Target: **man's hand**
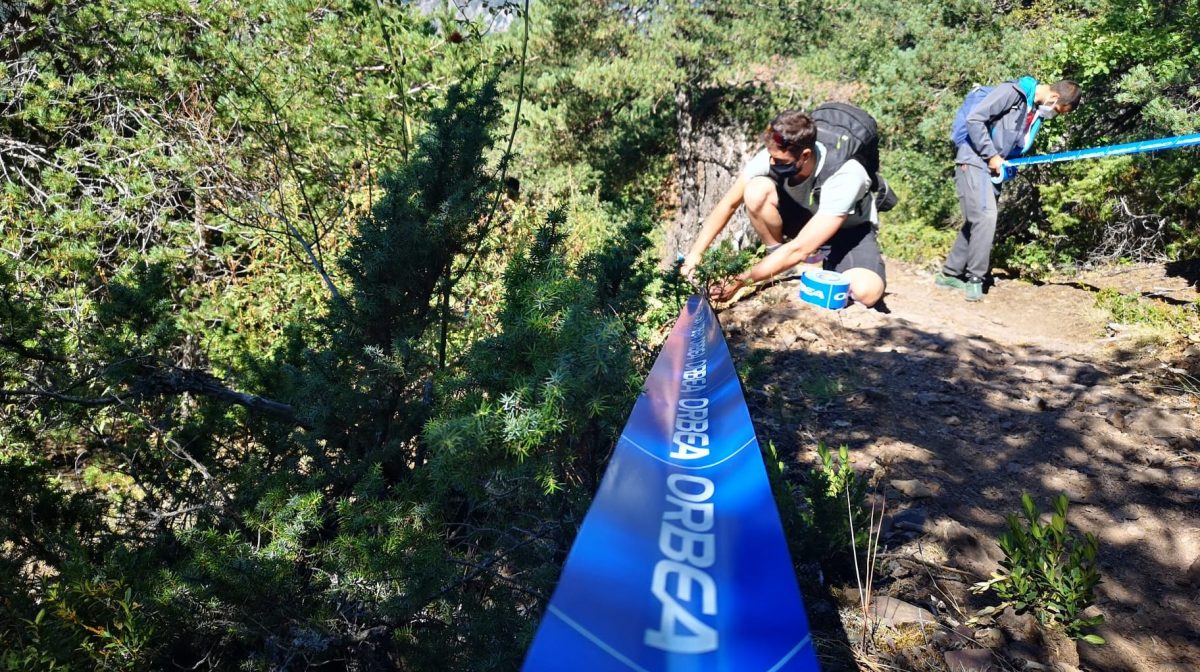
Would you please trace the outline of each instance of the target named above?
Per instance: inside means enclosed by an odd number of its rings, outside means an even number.
[[[733,278],[729,284],[723,285],[712,285],[708,289],[710,299],[716,301],[725,301],[733,298],[737,291],[751,283],[749,272],[745,272]]]
[[[680,270],[681,274],[686,278],[693,281],[695,280],[694,275],[695,268],[699,263],[700,259],[689,255],[684,260]]]
[[[988,159],[988,166],[992,174],[999,176],[1003,168],[1004,158],[997,154]]]

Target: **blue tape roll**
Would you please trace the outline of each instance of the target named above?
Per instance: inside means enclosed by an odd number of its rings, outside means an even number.
[[[849,298],[849,279],[841,273],[826,270],[804,271],[801,276],[800,298],[809,303],[828,309],[837,310],[846,306]]]
[[[1006,160],[1001,167],[1000,175],[991,175],[991,181],[995,184],[1001,184],[1014,178],[1018,171],[1017,166]]]

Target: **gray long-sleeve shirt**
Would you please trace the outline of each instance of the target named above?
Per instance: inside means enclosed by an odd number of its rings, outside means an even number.
[[[1004,82],[993,89],[968,115],[966,122],[969,141],[958,146],[955,163],[985,167],[991,157],[998,154],[1005,158],[1011,158],[1020,154],[1024,147],[1028,109],[1025,93],[1016,82]]]

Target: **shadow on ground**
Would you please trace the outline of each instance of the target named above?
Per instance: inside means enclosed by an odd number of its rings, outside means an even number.
[[[967,586],[996,568],[1001,553],[993,541],[1004,528],[1004,516],[1019,511],[1021,493],[1029,493],[1044,511],[1060,492],[1070,496],[1070,526],[1099,536],[1102,582],[1097,603],[1107,622],[1097,630],[1110,644],[1100,647],[1079,643],[1077,666],[1089,670],[1200,670],[1200,591],[1187,572],[1200,557],[1200,485],[1195,398],[1161,389],[1137,349],[1105,350],[1105,356],[928,329],[893,315],[828,313],[775,295],[736,306],[720,315],[736,359],[742,363],[749,404],[762,444],[772,440],[797,477],[815,463],[815,443],[850,446],[858,466],[878,479],[891,510],[919,523],[888,534],[889,544],[918,544],[933,550],[929,561],[970,573],[948,576],[942,586],[959,605],[942,605],[942,610],[959,619],[998,599],[966,593]],[[881,576],[880,590],[929,608],[929,595],[905,595],[905,580]]]

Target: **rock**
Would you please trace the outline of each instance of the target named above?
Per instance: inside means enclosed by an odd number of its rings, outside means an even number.
[[[946,417],[945,422],[948,425],[953,426],[957,426],[961,424],[961,419],[956,416],[953,415]]]
[[[1191,608],[1195,600],[1194,596],[1186,596],[1173,593],[1170,593],[1163,596],[1158,602],[1158,607],[1169,611],[1164,613],[1187,613]]]
[[[890,399],[890,395],[883,391],[876,388],[868,387],[863,387],[860,391],[864,394],[865,398],[869,400],[878,402],[883,401],[887,401]]]
[[[913,569],[898,561],[894,560],[884,567],[884,570],[890,578],[897,580],[906,578],[915,574]]]
[[[1200,442],[1197,437],[1187,436],[1176,436],[1167,438],[1167,445],[1174,450],[1186,453],[1192,451]]]
[[[819,336],[811,331],[804,330],[799,332],[796,334],[797,338],[806,342],[813,342],[819,340]]]
[[[916,395],[916,400],[922,405],[928,405],[940,403],[953,403],[954,399],[948,395],[935,392],[921,392]]]
[[[1045,379],[1044,373],[1039,369],[1035,367],[1020,367],[1022,376],[1025,380],[1033,382],[1039,382]]]
[[[1107,525],[1100,530],[1100,538],[1103,542],[1121,546],[1125,546],[1143,543],[1147,536],[1147,530],[1145,525],[1136,521],[1128,521],[1123,523]]]
[[[964,649],[956,651],[946,651],[944,656],[947,667],[951,672],[989,672],[998,669],[994,664],[992,653],[985,649]]]
[[[1066,663],[1060,661],[1060,662],[1055,662],[1052,669],[1056,672],[1082,672],[1077,666]]]
[[[906,496],[914,499],[930,497],[936,494],[940,491],[940,487],[936,483],[932,486],[924,484],[914,479],[907,480],[892,480],[889,482],[892,487]]]
[[[1053,629],[1042,630],[1042,642],[1052,662],[1056,664],[1063,663],[1077,667],[1080,662],[1076,642],[1068,637],[1063,631]]]
[[[931,531],[945,541],[950,558],[955,565],[974,574],[980,578],[988,577],[993,572],[999,569],[999,562],[1003,555],[995,539],[978,535],[954,520],[942,520]]]
[[[1158,408],[1140,408],[1128,414],[1125,420],[1130,431],[1148,436],[1167,437],[1195,434],[1196,430],[1195,424],[1187,415]]]
[[[1017,614],[1012,607],[1007,607],[996,617],[996,621],[1010,636],[1015,641],[1033,644],[1039,640],[1039,628],[1036,618],[1030,613]]]
[[[831,590],[831,594],[834,599],[839,605],[857,608],[861,608],[861,595],[856,587],[844,587],[836,587]]]
[[[1045,478],[1043,484],[1050,492],[1066,494],[1071,503],[1086,503],[1092,491],[1092,485],[1087,476],[1074,469],[1061,469]]]
[[[936,623],[936,617],[929,611],[898,599],[886,596],[878,596],[872,599],[870,612],[872,616],[878,619],[881,624],[893,627],[906,623]]]
[[[1091,417],[1090,415],[1074,408],[1067,408],[1061,415],[1062,420],[1073,425],[1078,425],[1082,424]]]
[[[1033,670],[1048,669],[1041,662],[1044,656],[1040,648],[1030,643],[1016,641],[1004,647],[1003,652],[1008,659],[1015,662],[1020,661],[1023,665],[1025,670]]]
[[[976,632],[975,642],[979,645],[989,649],[998,649],[1006,643],[1006,639],[1002,631],[998,628],[993,627],[982,629]]]
[[[1188,569],[1179,579],[1179,583],[1196,587],[1200,587],[1200,556],[1197,556]]]
[[[1074,385],[1072,376],[1067,373],[1052,369],[1049,371],[1044,373],[1044,379],[1048,382],[1056,386],[1063,387]]]
[[[1131,480],[1137,483],[1157,488],[1166,488],[1171,486],[1172,482],[1169,472],[1164,469],[1153,467],[1140,468],[1133,471]]]
[[[938,630],[932,637],[932,641],[938,646],[943,649],[965,646],[974,643],[975,637],[975,632],[970,627],[960,624],[951,629]]]
[[[1126,423],[1125,414],[1118,410],[1112,410],[1107,414],[1106,419],[1113,427],[1123,431],[1126,429]]]
[[[913,507],[894,514],[891,518],[891,524],[895,529],[920,532],[925,532],[928,520],[928,515],[925,509],[918,507]]]
[[[1079,384],[1090,388],[1100,382],[1104,376],[1103,372],[1090,365],[1085,365],[1075,373],[1075,382]]]

